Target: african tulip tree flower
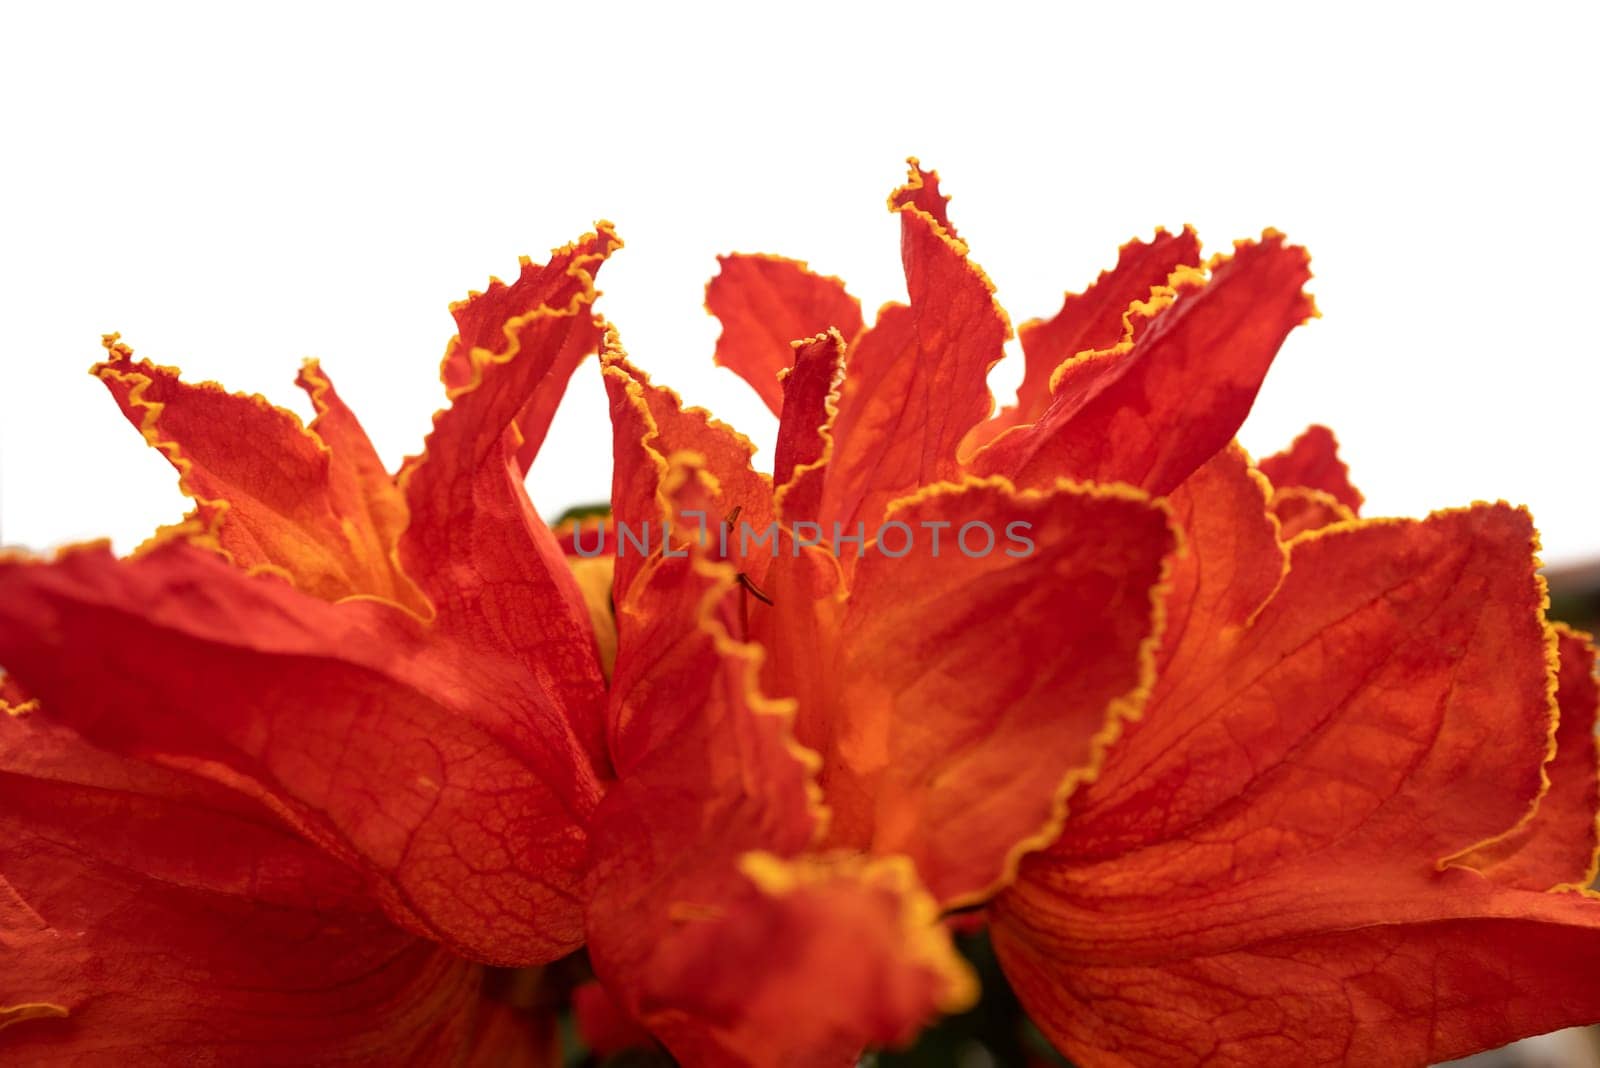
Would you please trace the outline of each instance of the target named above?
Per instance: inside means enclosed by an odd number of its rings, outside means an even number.
[[[746,377],[781,419],[771,475],[755,470],[748,441],[645,377],[592,312],[595,273],[617,242],[607,227],[461,304],[441,373],[450,398],[421,454],[391,478],[318,367],[301,375],[319,416],[309,428],[262,401],[186,384],[115,342],[97,370],[136,427],[177,466],[195,512],[122,561],[99,546],[0,559],[0,662],[9,670],[0,757],[8,834],[0,848],[0,1045],[35,1061],[540,1063],[551,1055],[547,1022],[497,1001],[481,965],[539,965],[584,946],[610,1000],[591,987],[581,1014],[625,1043],[639,1023],[687,1065],[851,1064],[864,1047],[896,1044],[979,994],[944,920],[983,905],[1003,968],[1046,1035],[1081,1064],[1423,1064],[1600,1015],[1600,995],[1579,971],[1600,947],[1600,906],[1578,889],[1593,879],[1599,785],[1593,645],[1546,622],[1528,517],[1500,504],[1412,520],[1367,520],[1329,433],[1317,427],[1257,468],[1232,440],[1280,343],[1312,310],[1305,253],[1273,232],[1204,263],[1191,230],[1132,243],[1090,289],[1021,331],[1027,369],[1016,403],[995,413],[985,382],[1011,326],[951,225],[935,176],[917,169],[896,194],[909,303],[887,305],[869,328],[842,284],[775,257],[728,257],[707,298],[724,325],[716,359]],[[570,373],[597,344],[613,412],[612,522],[661,532],[653,550],[569,560],[520,487]],[[669,526],[686,514],[776,533],[757,550]],[[965,533],[1024,529],[1029,552],[969,551]]]

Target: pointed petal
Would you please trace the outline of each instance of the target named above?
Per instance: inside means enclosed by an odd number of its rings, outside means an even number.
[[[1067,794],[1090,775],[1121,721],[1152,680],[1158,585],[1174,541],[1163,508],[1129,488],[1062,485],[1047,493],[1017,494],[999,480],[932,487],[891,507],[890,519],[857,566],[836,645],[822,653],[831,692],[819,697],[813,678],[791,679],[783,691],[803,698],[797,729],[800,741],[823,754],[822,784],[835,813],[830,840],[836,845],[912,857],[924,882],[945,907],[977,901],[1010,878],[1023,851],[1045,845],[1057,833]],[[786,589],[774,597],[785,605],[797,596]]]
[[[1281,234],[1269,231],[1260,242],[1237,242],[1233,256],[1213,261],[1209,279],[1183,268],[1174,275],[1169,290],[1130,310],[1126,340],[1110,350],[1080,355],[1057,371],[1050,410],[1036,423],[1007,431],[973,457],[972,468],[979,474],[1004,474],[1026,487],[1042,486],[1059,477],[1128,482],[1163,496],[1230,441],[1248,413],[1268,367],[1289,331],[1316,312],[1301,287],[1310,278],[1305,250],[1286,244]]]
[[[467,1047],[480,999],[482,969],[394,927],[365,896],[360,877],[283,827],[267,809],[215,784],[94,749],[65,729],[38,716],[0,717],[0,940],[6,947],[6,968],[0,972],[0,1044],[9,1062],[116,1066],[147,1063],[288,1063],[346,1065],[450,1061]]]
[[[733,371],[750,384],[775,415],[781,413],[784,399],[778,376],[794,364],[791,343],[836,328],[847,342],[855,337],[863,326],[859,301],[848,293],[840,279],[813,274],[804,262],[767,255],[734,254],[718,257],[719,272],[706,286],[706,307],[723,325],[714,356],[715,364]]]
[[[1565,886],[1587,887],[1594,881],[1600,838],[1596,823],[1600,810],[1600,760],[1595,735],[1600,708],[1600,690],[1595,677],[1595,649],[1592,637],[1556,624],[1560,663],[1557,679],[1558,722],[1552,755],[1545,768],[1550,784],[1530,820],[1460,859],[1462,863],[1477,868],[1498,883],[1536,891]]]
[[[1149,299],[1153,290],[1165,285],[1170,275],[1181,267],[1197,267],[1201,262],[1199,241],[1192,227],[1175,235],[1159,229],[1150,241],[1133,240],[1121,247],[1116,265],[1103,273],[1081,294],[1068,292],[1059,311],[1049,320],[1037,319],[1022,324],[1018,330],[1026,365],[1016,402],[976,428],[963,447],[964,456],[1012,427],[1036,422],[1045,414],[1052,400],[1052,380],[1059,366],[1081,353],[1112,348],[1124,337],[1124,317],[1132,305]]]
[[[996,301],[992,282],[967,256],[967,247],[925,209],[927,198],[921,194],[892,197],[890,206],[901,215],[902,257],[910,304],[884,306],[874,327],[860,337],[850,353],[833,428],[834,451],[829,463],[824,518],[849,525],[860,519],[875,527],[890,499],[959,474],[958,448],[968,432],[994,410],[987,384],[987,373],[1003,355],[1003,343],[1010,335],[1010,322]]]
[[[1078,793],[1066,832],[1050,849],[1029,859],[993,911],[996,948],[1025,1002],[1052,1039],[1085,1064],[1156,1064],[1208,1055],[1220,1063],[1269,1063],[1302,1048],[1315,1064],[1430,1063],[1600,1015],[1600,1000],[1570,984],[1572,945],[1600,948],[1600,905],[1576,897],[1506,890],[1459,866],[1461,853],[1523,821],[1540,795],[1552,723],[1548,655],[1528,517],[1505,505],[1482,505],[1417,521],[1368,521],[1303,536],[1290,545],[1290,569],[1274,594],[1241,625],[1205,626],[1210,653],[1160,681],[1140,721],[1110,750],[1098,780]]]
[[[566,383],[555,371],[573,334],[591,322],[595,272],[619,242],[603,223],[598,232],[554,253],[547,267],[524,269],[525,287],[497,287],[455,309],[462,332],[446,354],[443,376],[450,385],[451,406],[436,414],[424,455],[407,460],[398,478],[412,517],[399,545],[401,563],[434,605],[438,630],[480,653],[516,664],[529,681],[522,699],[546,714],[559,712],[568,718],[596,767],[604,768],[603,677],[584,599],[554,537],[529,503],[515,453],[523,440],[513,424],[523,410],[559,396]]]
[[[845,338],[837,331],[828,331],[795,346],[794,366],[782,380],[783,402],[774,456],[773,485],[782,488],[789,484],[798,468],[815,465],[823,461],[831,449],[831,423],[837,412],[838,393],[845,359]]]
[[[205,550],[170,541],[130,561],[116,561],[103,548],[74,550],[52,563],[0,558],[0,659],[50,712],[104,747],[182,767],[257,798],[312,841],[368,876],[395,921],[484,961],[523,964],[568,953],[581,940],[576,893],[585,840],[580,829],[600,791],[560,710],[527,703],[522,675],[483,651],[438,644],[413,617],[379,601],[327,605],[272,579],[248,577]]]
[[[340,406],[330,420],[324,413],[308,431],[295,415],[256,396],[228,393],[212,382],[194,385],[181,381],[176,369],[134,360],[131,349],[109,334],[105,340],[108,357],[92,371],[109,389],[128,419],[180,472],[180,488],[197,503],[190,524],[194,536],[216,543],[241,568],[283,575],[314,596],[330,601],[360,593],[392,600],[414,610],[421,606],[417,593],[392,559],[395,540],[405,520],[405,505],[383,471],[358,423]],[[338,405],[325,378],[318,379],[323,405]]]
[[[1288,449],[1263,459],[1259,467],[1277,488],[1298,487],[1320,490],[1331,495],[1354,515],[1359,513],[1364,497],[1351,483],[1347,466],[1339,457],[1337,440],[1327,427],[1313,424],[1298,436]]]
[[[908,176],[906,182],[892,193],[888,202],[891,211],[897,211],[906,206],[910,206],[933,219],[946,234],[955,239],[957,235],[948,215],[949,195],[941,193],[939,177],[937,171],[924,171],[916,157],[908,157]]]

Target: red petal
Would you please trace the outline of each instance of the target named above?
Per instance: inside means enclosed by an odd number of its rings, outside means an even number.
[[[524,440],[512,424],[525,409],[558,399],[566,384],[557,372],[574,332],[589,328],[595,273],[618,241],[603,223],[599,232],[555,253],[547,268],[526,267],[519,286],[495,287],[455,309],[462,333],[448,351],[442,373],[450,387],[451,406],[435,415],[424,456],[409,458],[398,478],[412,517],[399,546],[401,563],[437,609],[436,628],[485,656],[516,664],[532,684],[525,699],[544,713],[563,711],[581,738],[592,762],[603,769],[603,677],[583,597],[556,541],[527,498],[515,453]]]
[[[627,1014],[645,1023],[681,1060],[697,1064],[851,1064],[865,1043],[904,1036],[961,989],[965,975],[936,924],[932,905],[907,886],[885,886],[883,875],[843,870],[791,895],[740,870],[751,850],[775,855],[762,872],[783,869],[815,839],[821,816],[811,775],[815,759],[792,740],[788,707],[763,698],[756,687],[760,652],[727,636],[738,614],[732,567],[692,558],[654,558],[619,607],[620,650],[613,689],[614,743],[619,781],[603,801],[591,826],[594,866],[588,929],[594,968]],[[842,982],[854,993],[838,997]]]
[[[1318,530],[1336,523],[1347,522],[1356,518],[1353,512],[1332,495],[1321,490],[1295,486],[1289,486],[1274,490],[1271,500],[1271,510],[1279,525],[1279,534],[1282,540],[1288,541],[1308,531]]]
[[[1300,289],[1309,277],[1305,250],[1285,244],[1282,235],[1270,231],[1259,243],[1239,242],[1232,257],[1213,261],[1209,282],[1193,271],[1179,270],[1170,293],[1130,312],[1128,338],[1113,349],[1078,356],[1056,373],[1051,408],[1037,423],[1012,429],[978,452],[971,464],[979,474],[1005,474],[1025,486],[1042,486],[1062,476],[1132,483],[1160,496],[1169,493],[1231,439],[1249,411],[1265,373],[1288,332],[1315,312],[1310,298]]]
[[[1201,261],[1199,241],[1191,227],[1176,235],[1158,229],[1152,241],[1131,241],[1121,248],[1115,267],[1102,273],[1083,294],[1068,293],[1056,315],[1048,320],[1030,320],[1018,329],[1026,366],[1016,403],[976,428],[963,447],[965,456],[1013,426],[1033,423],[1043,417],[1052,400],[1052,380],[1060,365],[1081,353],[1113,348],[1125,336],[1125,318],[1133,304],[1147,300],[1179,267],[1197,267]]]
[[[1265,458],[1258,466],[1277,488],[1300,487],[1319,490],[1331,495],[1353,515],[1358,514],[1365,498],[1350,482],[1348,468],[1339,457],[1337,442],[1331,430],[1322,425],[1312,425],[1299,435],[1288,449]]]
[[[784,400],[778,376],[793,365],[792,342],[812,337],[831,328],[837,329],[847,342],[856,336],[863,326],[859,301],[848,293],[840,279],[814,274],[803,262],[767,255],[736,254],[718,257],[719,272],[706,286],[706,307],[722,324],[714,358],[716,364],[734,371],[754,388],[774,414],[780,414]]]
[[[619,1007],[598,981],[589,981],[573,991],[573,1010],[579,1034],[591,1051],[601,1056],[605,1056],[633,1049],[654,1049],[658,1045],[648,1030]]]
[[[751,462],[756,447],[741,434],[698,407],[685,408],[673,390],[652,384],[648,376],[630,364],[613,331],[602,356],[613,429],[612,515],[618,536],[614,596],[619,605],[625,600],[639,570],[670,528],[678,531],[673,541],[695,540],[702,527],[711,532],[738,508],[739,522],[760,531],[772,520],[772,480],[754,469]],[[668,481],[668,469],[678,459],[692,460],[692,465],[679,468],[684,477],[694,477],[704,490],[692,499],[668,505],[668,496],[679,488]],[[632,530],[635,540],[625,543],[620,534]],[[640,553],[638,537],[642,532],[647,549]]]
[[[1356,523],[1294,541],[1287,576],[1260,608],[1238,615],[1271,581],[1273,552],[1255,524],[1256,563],[1223,561],[1228,613],[1203,612],[1178,639],[1184,670],[1169,661],[1143,716],[1109,752],[1099,779],[1076,795],[1066,834],[1046,852],[1024,862],[1017,886],[1000,897],[992,927],[1005,967],[1039,1024],[1081,1064],[1159,1064],[1207,1056],[1226,1063],[1278,1063],[1286,1056],[1347,1064],[1431,1062],[1600,1015],[1600,1000],[1570,984],[1576,946],[1600,949],[1600,907],[1576,898],[1499,889],[1469,871],[1444,871],[1462,852],[1520,822],[1539,795],[1552,721],[1546,643],[1527,515],[1500,504],[1441,514],[1427,520]],[[1244,520],[1244,494],[1212,493],[1199,501]]]
[[[839,846],[911,857],[929,888],[946,907],[982,899],[1010,877],[1021,854],[1054,838],[1068,793],[1089,776],[1122,717],[1140,700],[1152,677],[1157,587],[1174,540],[1163,510],[1133,490],[1064,485],[1047,494],[1015,494],[1000,482],[939,486],[892,506],[890,520],[904,527],[879,531],[879,542],[861,556],[837,632],[766,636],[759,627],[768,610],[753,613],[758,632],[775,651],[789,640],[828,644],[803,677],[784,679],[782,691],[802,698],[797,736],[824,757],[821,782],[834,814],[829,840]],[[774,614],[798,599],[800,592],[778,587]],[[904,541],[911,550],[892,557]]]
[[[338,401],[326,379],[313,367],[302,375],[318,404],[319,418],[308,432],[295,415],[256,396],[230,394],[211,382],[193,386],[180,380],[176,369],[133,360],[131,349],[110,335],[105,339],[109,358],[94,368],[130,421],[179,471],[181,489],[197,503],[190,526],[194,536],[211,537],[243,569],[281,574],[312,595],[328,600],[359,594],[378,596],[420,610],[419,595],[394,564],[393,549],[405,521],[405,506],[360,427]]]
[[[825,460],[831,445],[831,423],[837,412],[838,394],[845,356],[845,340],[839,332],[830,330],[795,347],[794,366],[782,380],[783,402],[775,451],[773,483],[780,488],[788,486],[798,468],[816,465]]]
[[[370,877],[396,920],[487,962],[530,963],[563,955],[581,942],[576,892],[585,839],[579,829],[598,798],[597,784],[560,710],[529,699],[530,684],[514,667],[484,650],[439,643],[412,617],[380,601],[326,605],[271,579],[249,578],[211,554],[175,541],[132,560],[115,561],[102,549],[77,550],[50,564],[0,559],[0,658],[51,713],[105,747],[191,770],[260,799],[303,834]]]
[[[482,969],[395,928],[365,897],[359,877],[289,832],[266,809],[211,783],[92,749],[66,729],[33,717],[0,717],[0,935],[8,950],[0,979],[0,1040],[9,1062],[116,1066],[140,1063],[296,1063],[300,1064],[447,1063],[467,1046],[480,1000]]]
[[[1600,691],[1595,678],[1595,646],[1590,636],[1556,624],[1559,659],[1557,699],[1559,714],[1553,752],[1544,769],[1551,784],[1528,821],[1463,858],[1461,862],[1480,869],[1497,882],[1526,889],[1543,890],[1564,886],[1588,887],[1595,879],[1600,837],[1596,823],[1600,808],[1600,755],[1597,751],[1595,734],[1600,708]]]
[[[956,232],[948,217],[949,195],[940,193],[938,172],[921,170],[919,159],[911,156],[908,161],[908,177],[905,183],[891,194],[888,203],[891,211],[897,211],[908,205],[932,218],[950,237],[956,238]]]
[[[926,197],[897,195],[890,203],[901,214],[902,256],[911,304],[884,306],[874,327],[859,338],[850,354],[833,429],[834,451],[828,466],[824,518],[850,525],[860,519],[875,527],[889,500],[920,487],[959,475],[958,447],[969,430],[991,414],[993,406],[985,379],[1000,357],[1011,328],[986,275],[967,258],[967,248],[924,208]]]
[[[475,293],[450,307],[459,329],[442,359],[440,375],[451,397],[471,387],[478,377],[484,354],[505,354],[518,329],[517,321],[544,308],[562,308],[582,292],[581,274],[593,276],[601,260],[623,244],[608,223],[600,223],[597,234],[554,251],[546,263],[538,264],[523,256],[519,276],[510,286],[493,277],[484,293]],[[575,316],[568,337],[545,368],[539,387],[530,394],[514,420],[521,438],[516,448],[519,469],[524,475],[538,452],[568,380],[584,358],[597,350],[602,332],[593,316],[584,312]]]

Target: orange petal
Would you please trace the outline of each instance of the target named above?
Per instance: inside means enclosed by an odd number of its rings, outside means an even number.
[[[361,427],[339,403],[325,377],[314,366],[302,375],[318,405],[319,418],[308,431],[295,415],[255,396],[228,393],[213,383],[182,383],[176,369],[134,360],[131,349],[109,334],[105,340],[108,357],[92,371],[110,390],[129,421],[180,471],[180,486],[197,504],[190,525],[195,536],[211,539],[240,567],[283,575],[311,594],[329,601],[360,593],[385,598],[420,611],[419,595],[394,564],[393,551],[406,517],[405,504],[384,471]]]
[[[603,677],[583,596],[555,538],[528,501],[515,451],[525,442],[513,424],[526,409],[558,398],[566,383],[556,372],[573,334],[591,323],[595,272],[619,242],[604,223],[597,233],[554,253],[548,267],[524,269],[524,285],[495,287],[455,309],[462,332],[447,351],[443,371],[452,405],[436,414],[424,455],[408,459],[398,478],[412,517],[399,545],[401,563],[435,606],[439,630],[483,655],[504,659],[533,683],[525,699],[543,714],[563,709],[596,766],[604,768]]]
[[[644,998],[692,1015],[698,1026],[667,1025],[668,1045],[686,1064],[754,1066],[858,1064],[863,1047],[907,1045],[930,1017],[971,1007],[978,993],[974,975],[955,952],[937,918],[937,908],[904,858],[868,858],[834,855],[785,860],[766,853],[752,853],[740,865],[752,883],[720,906],[721,915],[689,920],[664,948]]]
[[[302,1063],[306,1064],[449,1063],[467,1048],[481,1001],[482,969],[394,927],[364,894],[362,878],[283,827],[266,808],[213,783],[90,748],[72,732],[39,716],[0,717],[0,935],[6,947],[6,967],[0,973],[0,1041],[9,1064]]]
[[[1555,749],[1545,767],[1550,784],[1530,820],[1460,859],[1478,869],[1497,882],[1526,889],[1544,890],[1562,886],[1586,887],[1594,881],[1600,840],[1595,821],[1600,810],[1600,758],[1595,741],[1596,722],[1600,712],[1600,691],[1595,678],[1595,649],[1592,637],[1559,624],[1554,627],[1558,637],[1559,666],[1557,695],[1559,720],[1554,740]]]
[[[1002,965],[1028,1012],[1056,1046],[1085,1068],[1194,1064],[1261,1065],[1303,1064],[1421,1068],[1568,1026],[1591,1023],[1600,1015],[1600,997],[1586,976],[1600,947],[1600,901],[1579,895],[1486,888],[1484,880],[1464,870],[1411,878],[1411,893],[1392,896],[1380,911],[1329,908],[1327,899],[1368,893],[1370,876],[1330,866],[1299,874],[1295,886],[1258,887],[1249,902],[1261,918],[1256,929],[1223,930],[1198,942],[1167,935],[1143,913],[1111,921],[1098,929],[1117,944],[1107,952],[1084,951],[1087,917],[1020,902],[1009,902],[992,934]],[[1225,911],[1244,911],[1244,891],[1191,908],[1206,922]],[[1132,939],[1119,933],[1133,923],[1144,927]],[[1297,923],[1279,922],[1291,911],[1301,912]],[[1022,935],[1024,922],[1042,932]]]
[[[1112,348],[1124,337],[1124,315],[1134,303],[1147,300],[1179,267],[1197,267],[1201,261],[1199,241],[1192,227],[1176,235],[1158,229],[1151,241],[1134,240],[1121,247],[1116,266],[1100,275],[1083,294],[1068,293],[1056,315],[1047,320],[1037,319],[1022,324],[1018,331],[1025,359],[1025,371],[1016,402],[976,428],[962,448],[965,456],[1013,426],[1034,423],[1044,415],[1052,400],[1051,381],[1060,365],[1081,353]]]
[[[1069,826],[1052,848],[1024,862],[1017,884],[996,903],[992,928],[1005,968],[1040,1025],[1081,1064],[1157,1064],[1209,1056],[1223,1063],[1271,1063],[1302,1050],[1327,1063],[1427,1063],[1597,1016],[1600,998],[1572,993],[1570,944],[1600,949],[1600,907],[1577,898],[1500,889],[1471,871],[1447,870],[1461,853],[1521,822],[1539,796],[1552,723],[1548,654],[1528,516],[1504,505],[1482,505],[1417,521],[1370,521],[1303,536],[1290,546],[1290,569],[1274,593],[1240,622],[1238,612],[1269,584],[1272,567],[1253,563],[1232,613],[1204,613],[1179,640],[1193,648],[1180,672],[1169,661],[1144,713],[1108,754],[1099,779],[1075,794]],[[1257,531],[1255,554],[1268,563],[1273,555]]]
[[[780,413],[784,402],[779,375],[793,365],[792,342],[808,338],[830,329],[837,329],[847,342],[856,336],[863,326],[859,301],[848,293],[840,279],[813,274],[803,262],[767,255],[734,254],[718,257],[719,272],[706,286],[706,309],[722,323],[714,358],[716,364],[734,371],[750,384],[775,415]]]
[[[593,275],[602,259],[623,245],[609,224],[601,222],[597,234],[554,251],[547,262],[540,264],[522,256],[518,278],[510,285],[492,277],[488,288],[450,306],[459,331],[449,344],[441,363],[440,376],[450,396],[471,388],[481,375],[482,354],[503,354],[514,344],[520,321],[543,308],[562,308],[581,291],[581,274]],[[598,350],[602,332],[595,318],[586,312],[575,315],[564,342],[547,362],[538,388],[529,393],[515,420],[521,440],[516,447],[518,467],[524,475],[537,454],[566,385],[582,359]]]
[[[601,358],[611,406],[614,457],[612,505],[617,545],[614,595],[619,605],[627,598],[635,577],[670,527],[674,543],[696,540],[702,527],[710,534],[737,508],[740,522],[760,531],[772,520],[772,480],[754,469],[751,460],[756,448],[747,438],[700,408],[686,407],[672,390],[657,385],[629,362],[613,330]],[[668,469],[678,459],[688,460],[704,492],[696,498],[668,503],[677,486],[668,484]],[[633,531],[633,541],[622,538],[623,531]]]
[[[1331,495],[1353,515],[1358,514],[1365,497],[1351,484],[1348,468],[1338,455],[1337,439],[1327,427],[1313,424],[1298,436],[1288,449],[1268,457],[1260,462],[1260,468],[1277,488],[1298,487],[1319,490]]]
[[[129,561],[116,561],[102,548],[74,550],[52,563],[0,557],[0,658],[48,712],[106,748],[184,768],[257,798],[311,840],[365,874],[396,921],[483,961],[524,964],[563,956],[582,940],[576,895],[585,843],[581,827],[601,792],[560,707],[541,706],[530,697],[531,685],[488,651],[439,642],[416,619],[381,601],[327,605],[272,579],[248,577],[203,550],[173,540]]]
[[[1067,794],[1090,773],[1121,719],[1150,682],[1156,622],[1155,590],[1174,541],[1163,509],[1129,488],[1061,485],[1050,492],[1017,494],[1000,480],[934,487],[892,506],[887,524],[860,559],[834,644],[781,690],[802,699],[797,735],[823,755],[822,785],[835,812],[831,841],[842,846],[911,857],[933,894],[946,906],[979,900],[1011,876],[1019,855],[1054,838]],[[774,609],[751,613],[757,625],[800,597],[784,588]],[[793,638],[820,644],[831,636],[823,631]]]
[[[772,856],[767,871],[783,870],[815,840],[823,817],[812,778],[815,758],[794,743],[788,705],[763,698],[757,686],[759,649],[731,640],[739,591],[731,566],[694,556],[652,559],[619,609],[621,643],[613,689],[614,743],[619,780],[602,802],[591,827],[594,867],[588,925],[590,955],[598,974],[626,1014],[641,1021],[686,1064],[851,1064],[864,1045],[912,1032],[951,992],[952,976],[963,974],[934,918],[932,903],[882,874],[843,870],[802,889],[755,881],[740,867],[751,850]],[[838,998],[840,982],[860,995]]]
[[[859,519],[875,527],[890,499],[923,486],[959,475],[958,447],[969,430],[992,413],[986,375],[1003,354],[1003,343],[1010,335],[1010,322],[995,300],[992,283],[967,257],[967,248],[926,209],[927,197],[920,195],[891,198],[891,206],[901,215],[902,255],[910,303],[883,307],[876,324],[860,337],[850,353],[833,428],[834,451],[830,460],[823,517],[850,525]]]
[[[1230,441],[1248,413],[1264,375],[1288,332],[1316,312],[1301,287],[1309,277],[1307,254],[1270,230],[1260,242],[1237,242],[1233,256],[1212,261],[1210,279],[1180,267],[1168,290],[1131,309],[1124,343],[1108,350],[1080,355],[1057,371],[1051,407],[1037,423],[1005,432],[973,457],[972,467],[978,474],[1004,474],[1024,486],[1042,486],[1061,476],[1132,483],[1160,496],[1168,493]]]

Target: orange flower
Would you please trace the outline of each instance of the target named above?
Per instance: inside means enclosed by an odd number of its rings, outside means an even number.
[[[482,966],[548,962],[581,946],[585,828],[603,791],[605,685],[584,598],[554,539],[529,506],[520,476],[574,364],[595,342],[593,275],[617,240],[607,227],[454,308],[460,330],[441,368],[452,403],[436,417],[426,450],[392,479],[318,367],[300,375],[319,413],[310,427],[259,399],[180,382],[175,371],[138,361],[114,338],[96,371],[134,424],[178,469],[195,511],[122,561],[100,544],[68,549],[51,563],[14,553],[0,558],[0,660],[12,674],[12,715],[0,716],[0,781],[8,830],[0,850],[0,919],[8,952],[0,980],[0,1041],[23,1057],[117,1064],[178,1060],[240,1063],[545,1062],[551,1039],[485,998]]]
[[[1090,289],[1021,331],[1027,367],[1016,405],[994,414],[985,379],[1011,328],[950,222],[936,176],[916,167],[889,203],[900,219],[908,296],[867,327],[842,284],[775,257],[727,257],[706,298],[725,326],[715,358],[749,379],[781,419],[772,476],[754,470],[750,442],[647,379],[592,313],[594,273],[617,242],[607,227],[463,303],[441,373],[450,397],[422,454],[391,479],[317,367],[301,375],[319,414],[309,429],[262,401],[186,384],[115,342],[98,372],[138,428],[176,464],[196,510],[124,561],[99,546],[0,561],[0,660],[11,672],[0,722],[0,933],[0,1043],[35,1060],[541,1063],[553,1054],[548,1022],[497,1002],[481,966],[541,964],[585,945],[604,988],[583,993],[578,1011],[598,1043],[629,1044],[647,1031],[688,1065],[852,1064],[863,1048],[907,1042],[932,1015],[970,1005],[978,990],[947,935],[950,912],[983,904],[1001,962],[1043,1031],[1080,1064],[1426,1063],[1600,1015],[1577,970],[1600,946],[1600,908],[1577,887],[1593,879],[1600,786],[1592,644],[1546,623],[1529,519],[1506,505],[1480,505],[1419,521],[1356,519],[1361,500],[1321,427],[1256,468],[1232,440],[1282,339],[1313,311],[1305,253],[1273,232],[1203,266],[1192,231],[1132,243]],[[533,513],[520,484],[573,367],[598,345],[611,402],[615,469],[606,551],[590,559],[585,525],[556,535]]]

